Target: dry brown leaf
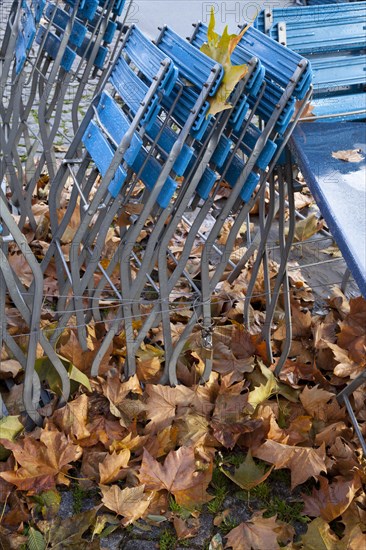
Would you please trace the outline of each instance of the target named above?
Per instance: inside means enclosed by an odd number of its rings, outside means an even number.
[[[175,529],[178,540],[185,540],[189,538],[195,537],[197,534],[199,529],[200,523],[198,518],[191,518],[185,521],[180,516],[175,516],[173,520],[173,524]]]
[[[71,437],[75,441],[81,440],[90,436],[90,432],[86,427],[88,420],[88,398],[84,393],[76,399],[68,403],[63,407],[55,411],[52,417],[52,422],[56,425],[58,429]]]
[[[178,504],[187,508],[191,508],[207,502],[213,498],[206,491],[212,475],[212,463],[208,463],[198,469],[196,464],[196,460],[194,450],[189,447],[182,447],[175,451],[171,451],[167,456],[163,465],[157,461],[144,449],[144,453],[139,476],[141,483],[144,483],[147,489],[160,491],[164,489],[173,494]]]
[[[147,495],[144,493],[145,487],[143,484],[136,487],[120,489],[116,484],[110,487],[100,487],[103,496],[102,499],[103,504],[118,515],[122,516],[126,519],[122,522],[126,526],[132,523],[144,515],[151,501],[152,495]]]
[[[275,469],[288,468],[291,470],[291,487],[292,491],[298,485],[303,483],[311,477],[317,478],[322,471],[326,471],[325,458],[325,447],[323,446],[317,449],[306,447],[294,447],[273,441],[267,440],[264,444],[253,452],[254,456],[275,465]]]
[[[142,391],[140,383],[136,375],[132,376],[126,382],[121,382],[119,374],[117,372],[112,375],[114,376],[109,376],[105,379],[101,379],[100,382],[103,394],[109,401],[110,412],[116,417],[122,419],[123,414],[122,410],[127,396],[130,392],[134,394],[141,394]]]
[[[25,490],[35,493],[43,491],[54,487],[56,482],[69,485],[70,481],[65,475],[71,467],[70,463],[74,462],[80,458],[82,454],[82,449],[78,445],[74,445],[64,434],[56,431],[42,430],[39,441],[30,436],[28,436],[16,442],[12,442],[2,439],[1,444],[6,448],[12,451],[15,458],[20,467],[14,471],[1,472],[0,477],[13,484],[20,490]]]
[[[361,486],[360,478],[356,477],[351,480],[338,479],[333,483],[329,484],[328,478],[321,476],[319,478],[320,488],[312,490],[312,495],[302,494],[305,505],[303,513],[312,517],[322,517],[325,521],[330,522],[339,516],[342,515],[351,503],[355,495]]]
[[[305,219],[297,222],[295,227],[294,240],[296,242],[302,242],[308,240],[312,236],[318,232],[323,228],[323,221],[319,221],[319,220],[315,213],[312,213]]]
[[[249,521],[243,522],[228,533],[225,549],[240,550],[274,550],[280,547],[278,542],[288,542],[293,538],[294,532],[293,528],[276,521],[276,516],[268,518],[263,518],[261,512],[256,512]]]
[[[17,361],[13,359],[7,359],[9,360],[1,361],[0,364],[0,379],[16,378],[17,374],[22,370],[22,365]]]
[[[196,411],[203,415],[208,415],[214,406],[199,392],[184,386],[170,387],[159,385],[154,385],[148,384],[145,391],[147,396],[146,409],[147,418],[151,421],[146,426],[146,433],[150,434],[155,433],[172,424],[173,421],[183,417],[186,412],[191,412]]]
[[[361,149],[356,149],[352,150],[341,150],[334,152],[332,152],[332,156],[333,158],[347,162],[353,162],[357,163],[362,161],[365,158],[359,153],[361,153]]]
[[[308,526],[307,532],[301,537],[302,547],[307,550],[350,550],[349,547],[338,546],[339,542],[338,538],[331,529],[328,523],[320,517],[318,517],[311,522]]]
[[[318,385],[311,388],[305,386],[300,396],[300,400],[304,408],[309,415],[320,420],[327,421],[329,414],[328,412],[329,408],[329,403],[336,400],[336,396],[332,393],[324,390],[318,387]]]
[[[366,301],[363,297],[358,297],[350,300],[350,312],[340,324],[341,331],[338,336],[337,344],[341,347],[349,351],[349,355],[352,360],[361,365],[366,365]]]
[[[130,452],[127,448],[118,453],[116,451],[106,455],[105,459],[99,465],[100,483],[103,485],[115,482],[123,477],[125,473],[123,470],[127,468],[130,458]]]
[[[341,378],[345,378],[349,377],[352,379],[356,378],[364,369],[362,364],[360,365],[354,362],[349,356],[348,352],[336,344],[329,343],[328,346],[331,350],[333,352],[334,358],[337,363],[333,371],[335,375]]]

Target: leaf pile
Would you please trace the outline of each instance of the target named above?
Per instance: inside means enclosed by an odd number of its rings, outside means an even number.
[[[193,539],[200,530],[200,513],[211,510],[215,535],[211,542],[211,548],[254,549],[361,549],[366,543],[365,463],[345,408],[338,404],[335,394],[366,368],[366,301],[359,297],[348,302],[339,290],[330,301],[327,314],[312,316],[308,308],[312,298],[310,288],[294,272],[293,313],[294,330],[290,354],[278,381],[266,364],[265,348],[258,334],[262,314],[260,291],[256,310],[252,309],[252,332],[242,327],[242,299],[248,274],[245,270],[234,286],[223,282],[213,302],[216,323],[213,341],[214,369],[206,385],[197,384],[203,366],[204,350],[198,345],[199,335],[194,333],[178,365],[179,387],[166,387],[156,383],[162,367],[158,328],[139,352],[140,373],[127,380],[123,378],[123,334],[115,337],[108,361],[98,379],[77,379],[73,397],[63,408],[52,411],[54,400],[47,406],[45,426],[25,433],[16,413],[16,398],[7,402],[12,415],[2,420],[0,426],[0,497],[3,507],[0,529],[0,543],[7,548],[103,548],[103,538],[117,528],[126,529],[133,523],[149,526],[167,522],[174,528],[177,539]],[[289,472],[292,493],[302,505],[303,530],[274,511],[271,499],[265,500],[235,523],[230,523],[230,505],[217,494],[217,476],[221,475],[239,495],[264,491],[279,469]],[[80,352],[74,330],[67,329],[58,344],[58,354],[81,374],[87,375],[93,352]],[[66,519],[58,517],[63,487],[83,491],[94,490],[94,506]],[[364,391],[361,387],[354,393],[353,404],[364,434],[366,422]],[[273,344],[278,356],[284,337],[283,322],[279,314]],[[7,359],[1,365],[2,375],[20,377],[15,360]],[[99,347],[96,327],[89,325],[88,333],[95,350]],[[176,331],[184,323],[181,314],[175,321]],[[257,282],[259,291],[262,283],[260,276]]]

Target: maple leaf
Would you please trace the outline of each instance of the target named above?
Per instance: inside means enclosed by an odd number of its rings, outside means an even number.
[[[136,487],[120,489],[116,484],[110,487],[99,486],[103,495],[102,500],[103,504],[118,515],[122,516],[126,519],[122,522],[126,526],[132,523],[144,515],[151,501],[152,495],[145,495],[145,485],[140,485]]]
[[[231,374],[232,378],[232,382],[241,381],[245,372],[252,372],[255,365],[253,357],[256,349],[251,336],[243,327],[239,327],[235,324],[227,326],[219,327],[214,331],[213,338],[213,369],[222,375]]]
[[[37,526],[43,534],[45,539],[50,545],[53,548],[67,549],[68,548],[75,548],[83,550],[99,548],[98,545],[83,538],[83,536],[94,524],[96,520],[96,514],[99,507],[96,507],[89,510],[75,514],[70,517],[64,518],[59,517],[50,521],[41,521],[37,522]],[[39,550],[37,546],[32,548]]]
[[[312,236],[318,232],[322,229],[324,224],[323,221],[319,221],[319,220],[315,213],[312,213],[306,218],[297,222],[295,228],[294,238],[295,242],[300,242],[308,240]]]
[[[339,323],[341,330],[338,336],[337,342],[339,346],[349,351],[350,358],[355,362],[362,365],[366,365],[366,301],[363,297],[358,297],[350,300],[350,311],[343,321]]]
[[[263,468],[259,467],[254,461],[251,454],[251,451],[249,450],[245,459],[235,470],[233,474],[221,467],[221,471],[230,479],[244,490],[249,491],[261,483],[268,478],[274,467],[275,466],[270,467],[265,473]]]
[[[303,513],[313,517],[322,517],[325,521],[330,522],[342,514],[348,507],[351,503],[355,495],[361,486],[360,479],[357,477],[350,480],[338,479],[333,483],[329,484],[329,482],[324,476],[319,477],[320,488],[312,490],[312,495],[302,495],[305,505]]]
[[[123,427],[119,421],[115,419],[111,420],[105,416],[97,415],[92,421],[87,424],[86,429],[90,432],[90,436],[78,441],[79,445],[83,447],[91,447],[100,442],[108,449],[115,441],[121,440],[127,436],[127,430]]]
[[[325,520],[320,517],[318,517],[311,522],[308,526],[307,532],[303,535],[301,539],[303,546],[307,550],[342,550],[342,546],[338,546],[339,542],[338,537],[334,534],[329,525]]]
[[[185,520],[178,516],[175,516],[173,520],[174,529],[175,529],[178,540],[185,540],[192,537],[196,536],[198,532],[199,528],[199,518],[191,518],[185,521]]]
[[[212,410],[213,406],[203,395],[190,388],[183,386],[171,387],[159,385],[146,385],[146,391],[147,397],[146,406],[146,412],[147,416],[150,421],[146,427],[146,433],[155,433],[172,424],[173,421],[183,416],[187,410],[200,412],[206,416]]]
[[[328,418],[335,419],[333,414],[337,411],[343,416],[341,409],[336,403],[336,396],[332,393],[324,390],[315,385],[312,389],[306,386],[300,395],[300,400],[306,412],[314,418],[324,421],[328,420]],[[332,411],[332,416],[328,415],[330,411]]]
[[[144,452],[139,477],[141,483],[144,483],[147,489],[159,491],[164,489],[173,494],[178,504],[189,509],[195,506],[209,501],[213,498],[205,492],[212,477],[212,463],[207,464],[199,470],[197,468],[194,449],[190,447],[181,447],[176,451],[170,451],[163,464],[154,459],[145,448]]]
[[[82,454],[82,449],[78,445],[74,445],[64,434],[56,431],[42,430],[39,441],[30,436],[24,438],[16,442],[11,442],[3,439],[1,442],[4,447],[12,451],[15,458],[20,467],[15,471],[0,472],[0,477],[13,484],[20,490],[27,490],[34,493],[53,488],[57,482],[62,484],[69,485],[69,480],[65,475],[71,467],[70,463],[74,462],[80,458]]]
[[[24,430],[24,426],[19,420],[19,416],[6,416],[0,419],[0,439],[5,439],[10,441],[14,441],[14,440],[19,433]],[[3,460],[8,457],[10,453],[6,450],[0,445],[0,460]]]
[[[130,452],[127,448],[118,453],[114,452],[112,454],[108,454],[103,461],[99,464],[100,482],[102,485],[106,484],[111,483],[120,479],[124,474],[123,469],[127,469],[130,456]]]
[[[269,549],[274,550],[280,547],[278,542],[287,542],[293,538],[294,530],[277,521],[275,516],[268,518],[263,518],[261,512],[256,512],[249,521],[243,522],[229,532],[227,536],[227,542],[224,548],[232,548],[232,550],[258,550]]]
[[[126,396],[130,393],[142,395],[142,390],[137,375],[131,376],[126,382],[121,382],[118,372],[112,376],[108,376],[105,380],[100,379],[100,382],[103,394],[109,401],[110,412],[116,417],[121,419],[122,425],[127,428],[131,421],[128,414],[124,414],[124,410],[127,406],[126,401]]]
[[[229,35],[227,26],[226,26],[221,37],[214,31],[215,25],[215,20],[214,11],[212,7],[207,35],[207,42],[202,45],[200,49],[201,51],[222,65],[224,69],[224,75],[221,83],[214,97],[209,99],[210,105],[209,114],[215,115],[223,110],[232,108],[232,106],[228,101],[231,94],[237,84],[248,72],[248,65],[243,65],[235,66],[231,64],[230,56],[246,31],[248,27],[244,28],[239,35]]]
[[[298,485],[303,483],[311,477],[317,478],[322,471],[326,471],[325,458],[325,449],[324,445],[317,449],[305,447],[294,447],[273,441],[267,440],[264,444],[253,452],[254,456],[275,465],[275,469],[288,468],[291,470],[291,489],[293,489]]]
[[[334,368],[334,374],[342,378],[350,377],[352,379],[356,378],[364,369],[363,363],[357,363],[352,360],[349,356],[348,351],[342,348],[336,344],[329,343],[328,346],[333,352],[334,358],[337,362],[336,366]]]
[[[88,398],[85,394],[81,394],[78,398],[68,403],[63,407],[55,411],[52,417],[52,422],[56,425],[58,429],[71,437],[75,441],[84,439],[90,436],[90,433],[86,426],[88,419]]]

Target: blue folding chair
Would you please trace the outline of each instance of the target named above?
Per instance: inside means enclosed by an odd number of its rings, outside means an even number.
[[[267,157],[270,169],[261,171],[259,180],[263,190],[263,183],[268,179],[285,146],[295,126],[299,113],[291,120],[294,115],[295,98],[302,98],[302,109],[311,95],[311,73],[308,63],[296,54],[275,43],[272,39],[264,36],[255,29],[250,29],[250,36],[246,33],[234,52],[236,63],[243,62],[244,56],[254,54],[257,48],[261,53],[261,62],[266,69],[264,94],[255,112],[262,122],[264,131],[269,131],[269,136],[275,147],[276,155]],[[265,275],[265,292],[268,297],[267,302],[267,315],[263,330],[263,336],[266,342],[269,360],[273,360],[270,339],[270,333],[274,311],[282,284],[284,288],[284,303],[286,311],[290,309],[289,300],[287,270],[280,269],[271,298],[271,293],[267,262],[267,251],[266,244],[275,211],[274,205],[275,197],[273,180],[270,184],[271,197],[270,207],[265,224],[263,220],[263,210],[264,204],[261,205],[262,219],[260,226],[261,230],[257,255],[247,292],[244,317],[245,323],[249,324],[249,306],[259,268],[262,262]],[[237,265],[232,267],[232,272],[228,278],[230,282],[234,281],[239,274],[254,251],[254,245],[248,251]],[[279,240],[284,253],[288,251],[289,244],[295,221],[291,219],[289,236],[286,240],[281,226]],[[200,24],[201,30],[194,29],[193,40],[199,47],[202,43],[202,37],[205,33],[204,27]],[[284,209],[285,189],[282,179],[279,183],[280,199],[280,207]],[[287,349],[291,340],[291,327],[288,326],[288,336],[280,361],[284,361]],[[244,219],[239,216],[231,232],[235,235]],[[287,71],[281,70],[276,78],[276,67],[287,66]],[[248,209],[246,205],[242,210],[242,217]],[[261,136],[261,132],[257,129],[257,141]],[[288,83],[286,88],[284,75],[287,75]],[[289,189],[289,201],[293,192]],[[250,194],[244,199],[249,200]],[[252,199],[248,204],[254,204]]]
[[[290,149],[331,231],[341,250],[348,267],[359,287],[361,294],[366,297],[366,226],[364,212],[360,206],[366,199],[364,187],[360,182],[365,180],[366,168],[364,160],[356,164],[343,162],[332,157],[332,153],[338,150],[361,149],[365,155],[364,148],[366,133],[363,121],[366,115],[364,86],[365,82],[364,43],[364,24],[366,12],[366,2],[361,2],[298,8],[291,10],[272,10],[271,24],[267,30],[274,37],[280,39],[280,32],[288,45],[307,56],[313,68],[315,87],[312,112],[296,130],[290,142]],[[337,399],[346,405],[363,450],[366,455],[366,444],[350,402],[351,394],[364,383],[365,377],[361,374],[338,394]],[[262,12],[258,25],[262,25],[266,16]]]

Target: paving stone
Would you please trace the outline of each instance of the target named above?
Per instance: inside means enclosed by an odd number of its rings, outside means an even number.
[[[189,540],[193,547],[203,548],[206,542],[212,538],[213,532],[213,514],[202,513],[200,517],[200,526],[198,534],[190,539]]]
[[[130,539],[130,540],[121,544],[120,543],[119,549],[122,550],[156,550],[159,548],[157,543],[156,541],[152,541],[140,539]]]

